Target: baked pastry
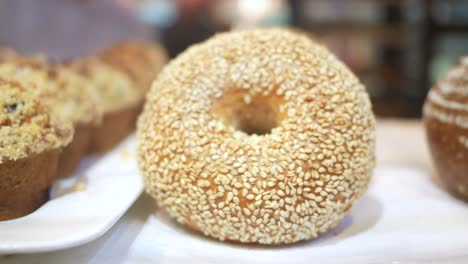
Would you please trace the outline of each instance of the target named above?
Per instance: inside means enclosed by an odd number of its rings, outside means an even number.
[[[146,95],[153,81],[166,63],[168,59],[166,52],[161,46],[155,43],[151,44],[137,41],[128,41],[120,42],[102,51],[99,56],[102,60],[117,69],[127,74]]]
[[[56,118],[48,107],[41,104],[40,100],[31,92],[16,82],[0,80],[0,172],[0,216],[0,220],[6,220],[20,217],[32,212],[48,200],[48,189],[55,177],[60,149],[70,143],[73,135],[73,128],[71,124]]]
[[[125,73],[131,78],[135,86],[140,89],[145,96],[153,81],[166,63],[168,59],[166,52],[162,47],[155,43],[150,44],[136,41],[123,41],[112,46],[102,51],[99,56],[102,60],[116,69]],[[140,103],[140,107],[136,108],[136,110],[133,123],[136,124],[137,118],[141,112],[144,102],[144,96]]]
[[[143,174],[146,191],[179,222],[217,239],[262,244],[286,244],[316,237],[337,225],[355,202],[367,189],[374,166],[374,119],[369,98],[364,87],[349,69],[323,46],[304,35],[281,29],[258,29],[219,34],[203,43],[192,46],[167,65],[154,83],[148,95],[144,110],[138,121],[137,138],[139,164]]]
[[[63,67],[47,65],[41,62],[24,58],[20,58],[0,64],[0,77],[18,81],[28,88],[40,98],[44,103],[48,104],[51,108],[62,120],[66,120],[74,125],[75,133],[72,143],[65,147],[61,153],[57,175],[61,177],[71,176],[79,164],[83,155],[87,154],[91,129],[101,121],[101,111],[98,104],[98,95],[88,81],[79,75]]]
[[[440,80],[434,86],[429,93],[424,106],[424,119],[427,137],[435,167],[440,178],[445,184],[448,190],[455,195],[464,199],[468,199],[468,56],[465,56]]]
[[[86,77],[91,83],[98,94],[98,102],[103,114],[101,125],[93,128],[91,138],[89,151],[92,153],[103,153],[113,148],[135,130],[135,116],[143,99],[143,94],[140,89],[136,88],[128,76],[104,63],[99,58],[86,58],[72,63],[68,66],[74,71]]]
[[[73,122],[75,130],[75,134],[71,144],[64,148],[61,154],[59,164],[58,175],[64,177],[72,175],[79,164],[81,159],[88,151],[92,132],[95,127],[99,126],[102,120],[102,112],[99,103],[99,96],[89,80],[67,69],[60,66],[52,66],[48,72],[49,79],[53,82],[54,86],[62,91],[53,97],[56,110],[60,112],[62,117]]]

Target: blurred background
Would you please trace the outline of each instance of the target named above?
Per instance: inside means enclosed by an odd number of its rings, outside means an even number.
[[[468,54],[468,1],[459,0],[276,0],[0,0],[0,45],[12,47],[25,54],[46,53],[54,60],[64,60],[93,53],[117,41],[131,38],[163,43],[172,58],[190,45],[203,40],[218,32],[236,28],[263,26],[292,26],[315,35],[351,68],[365,84],[371,96],[375,111],[379,116],[415,118],[420,117],[423,102],[430,86],[463,54]]]

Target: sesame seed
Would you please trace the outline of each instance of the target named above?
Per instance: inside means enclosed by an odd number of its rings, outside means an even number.
[[[250,210],[247,208],[243,208],[243,211],[246,216],[247,214],[247,216],[251,214]]]

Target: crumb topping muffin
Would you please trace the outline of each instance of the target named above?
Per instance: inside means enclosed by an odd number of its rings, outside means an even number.
[[[51,114],[50,109],[40,103],[37,97],[17,82],[0,80],[0,165],[5,159],[16,160],[27,157],[28,155],[62,147],[70,143],[73,135],[73,129],[71,123],[64,122]]]
[[[145,93],[149,90],[152,82],[168,60],[168,57],[164,49],[159,45],[155,43],[151,44],[137,41],[123,41],[101,52],[100,57],[105,62],[115,68],[128,74],[140,89]]]
[[[91,82],[84,77],[66,68],[60,68],[60,66],[56,66],[48,70],[49,78],[61,92],[60,98],[55,97],[54,103],[61,112],[63,116],[75,123],[90,123],[97,124],[101,121],[102,113],[99,104],[99,95],[96,89],[94,89]]]
[[[57,66],[50,66],[37,61],[25,59],[15,59],[0,64],[0,77],[6,79],[19,81],[26,88],[32,91],[51,107],[53,111],[63,119],[72,122],[73,124],[82,123],[99,123],[101,118],[101,112],[98,105],[98,96],[96,92],[89,84],[86,79],[71,71]]]
[[[468,90],[468,55],[465,55],[432,87],[428,94],[423,110],[424,122],[426,130],[426,134],[434,164],[440,178],[444,183],[446,188],[457,197],[468,200]]]
[[[70,64],[70,68],[88,78],[97,91],[99,100],[99,105],[101,106],[104,113],[108,112],[117,111],[128,107],[132,107],[140,103],[143,97],[143,93],[139,90],[135,88],[130,78],[123,73],[114,69],[96,58],[87,58]]]

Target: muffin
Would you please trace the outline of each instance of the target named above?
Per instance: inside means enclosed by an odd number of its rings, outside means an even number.
[[[73,122],[75,130],[75,135],[70,145],[63,149],[60,159],[58,171],[59,176],[64,177],[72,175],[76,169],[82,157],[88,152],[92,129],[99,125],[102,117],[102,113],[98,103],[98,95],[96,90],[92,87],[90,82],[85,78],[67,69],[55,66],[49,70],[49,78],[59,90],[62,98],[54,97],[56,101],[56,110],[60,112],[63,117]]]
[[[140,89],[145,96],[150,88],[153,81],[166,63],[168,59],[166,52],[160,45],[154,43],[152,44],[130,40],[118,43],[102,51],[99,56],[103,61],[115,69],[127,74],[131,79],[136,87]],[[138,108],[134,114],[134,125],[142,110],[145,98],[143,97]]]
[[[134,131],[135,127],[135,116],[144,97],[140,89],[136,88],[129,77],[125,74],[111,67],[97,58],[92,57],[73,62],[68,66],[73,70],[89,79],[94,88],[98,94],[98,101],[103,113],[102,121],[100,125],[92,129],[89,150],[92,153],[102,153],[111,149],[117,145],[126,137]]]
[[[81,157],[87,153],[92,127],[98,125],[101,120],[101,113],[98,103],[98,96],[87,80],[79,75],[63,67],[46,65],[39,61],[24,59],[16,59],[0,64],[0,77],[19,81],[28,89],[34,93],[45,103],[62,119],[72,123],[75,129],[75,135],[71,144],[64,148],[60,155],[60,158],[57,176],[64,177],[72,175],[79,164]]]
[[[41,104],[39,98],[17,82],[0,80],[0,172],[0,220],[14,219],[31,213],[48,200],[48,190],[55,176],[59,157],[60,149],[68,145],[71,141],[73,134],[72,124],[59,119],[47,105]]]
[[[138,87],[146,94],[150,88],[153,81],[162,68],[166,63],[168,59],[166,52],[160,45],[154,43],[152,44],[135,41],[123,41],[104,50],[99,55],[102,60],[116,69],[128,74]]]
[[[435,167],[440,178],[450,192],[456,196],[468,201],[468,55],[460,60],[458,64],[451,68],[445,76],[438,81],[430,91],[426,100],[424,108],[424,118],[427,137]]]

